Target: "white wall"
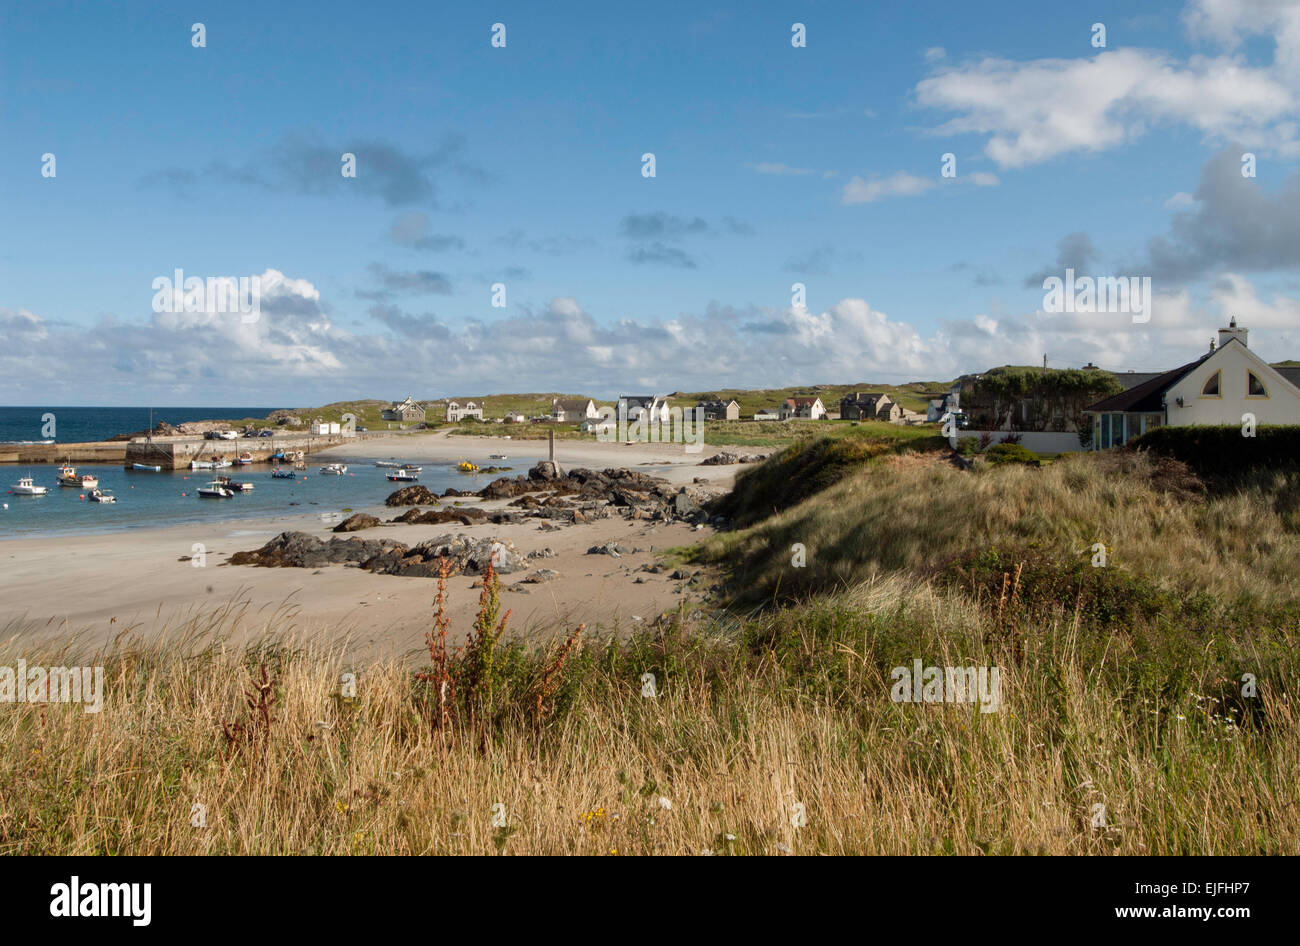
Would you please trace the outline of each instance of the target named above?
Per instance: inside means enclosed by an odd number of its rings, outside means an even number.
[[[1254,413],[1257,424],[1300,424],[1300,393],[1265,363],[1238,342],[1229,342],[1166,392],[1167,416],[1169,425],[1241,425],[1243,413]],[[1267,387],[1268,398],[1248,396],[1247,371],[1253,371]],[[1200,393],[1205,383],[1216,371],[1220,372],[1220,397],[1203,397]],[[1177,397],[1183,397],[1183,407],[1178,406]]]

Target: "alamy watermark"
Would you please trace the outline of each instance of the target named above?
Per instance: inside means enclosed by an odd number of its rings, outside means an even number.
[[[892,669],[890,676],[894,682],[890,694],[893,702],[930,703],[979,703],[981,712],[986,713],[996,712],[1001,704],[999,667],[924,666],[922,659],[916,658],[911,668],[901,666]]]
[[[103,708],[104,667],[58,667],[28,666],[25,660],[19,659],[16,667],[0,666],[0,703],[82,703],[86,713],[99,713]]]
[[[1150,322],[1151,276],[1113,277],[1076,277],[1074,269],[1066,268],[1064,279],[1051,275],[1042,281],[1045,292],[1043,310],[1049,313],[1094,313],[1099,312],[1133,314],[1132,323],[1142,324]]]
[[[261,276],[221,277],[184,277],[183,270],[177,268],[172,277],[164,276],[156,277],[152,282],[152,288],[156,290],[152,304],[154,313],[240,313],[241,322],[247,324],[256,323],[260,318]]]
[[[649,407],[634,407],[630,409],[623,402],[616,408],[607,405],[599,407],[599,419],[592,419],[597,440],[601,442],[682,443],[686,453],[700,453],[704,445],[705,409],[700,407],[669,407],[661,402]]]

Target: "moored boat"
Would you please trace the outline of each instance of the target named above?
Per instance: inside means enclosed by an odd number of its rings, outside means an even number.
[[[490,454],[488,458],[495,460],[505,460],[510,458],[506,455],[502,454]]]
[[[227,488],[236,492],[251,492],[254,487],[254,483],[248,482],[234,481],[230,476],[219,476],[215,480]]]
[[[144,471],[161,472],[163,468],[159,465],[150,465],[138,463],[133,463],[130,469],[138,471]]]
[[[387,475],[387,480],[394,482],[411,482],[418,481],[419,477],[419,473],[403,469],[396,469],[391,471]]]
[[[233,498],[234,492],[218,480],[214,480],[204,487],[200,487],[197,491],[198,496],[202,498]]]
[[[243,452],[238,457],[236,462],[240,465],[248,465],[252,463],[253,459],[251,453],[247,452]]]
[[[296,474],[294,471],[280,468],[274,468],[271,473],[271,478],[282,479],[296,479]]]
[[[66,464],[60,467],[57,479],[57,485],[78,488],[82,485],[76,471],[75,467]]]
[[[343,475],[347,473],[348,469],[346,465],[337,463],[332,463],[321,467],[319,472],[323,474],[336,475]]]
[[[89,501],[100,503],[116,503],[116,498],[111,491],[96,488],[91,490],[88,496]]]
[[[18,482],[11,487],[11,492],[16,495],[27,495],[34,496],[45,495],[48,487],[35,485],[33,481],[32,477],[21,477]]]

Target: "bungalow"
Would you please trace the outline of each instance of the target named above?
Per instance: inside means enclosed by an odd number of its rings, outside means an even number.
[[[616,429],[616,421],[612,418],[603,417],[599,416],[586,418],[579,424],[579,430],[584,433],[591,433],[597,435],[613,433]]]
[[[592,399],[567,399],[553,398],[552,402],[551,419],[557,423],[579,423],[587,419],[597,417],[599,413]]]
[[[527,422],[527,417],[520,412],[512,410],[505,415],[504,422],[508,424],[523,423]]]
[[[853,392],[841,400],[840,411],[840,418],[859,420],[863,419],[876,420],[893,423],[902,423],[903,408],[886,394],[880,393],[869,393]]]
[[[465,418],[471,417],[483,421],[483,412],[484,404],[468,400],[462,403],[451,399],[447,404],[446,415],[446,421],[453,423],[458,422]]]
[[[733,399],[724,401],[716,398],[698,401],[698,407],[703,413],[704,419],[708,421],[723,421],[740,420],[740,408],[738,402]]]
[[[416,403],[410,395],[401,402],[394,402],[381,412],[381,418],[386,421],[393,421],[405,423],[421,423],[426,421],[426,411],[424,407]]]
[[[616,417],[625,417],[627,425],[631,425],[639,421],[650,424],[671,422],[667,396],[635,396],[621,395],[618,400]]]
[[[791,419],[789,418],[818,420],[826,419],[827,413],[819,397],[792,397],[786,399],[781,405],[778,413],[781,420]]]
[[[780,414],[778,408],[765,408],[753,413],[753,421],[775,421],[780,419]]]
[[[1234,317],[1227,328],[1219,330],[1217,347],[1213,341],[1209,352],[1200,358],[1089,406],[1084,411],[1092,426],[1091,448],[1100,449],[1121,445],[1158,426],[1241,425],[1245,414],[1253,414],[1257,424],[1300,424],[1300,367],[1273,367],[1247,348],[1248,329],[1238,327]]]

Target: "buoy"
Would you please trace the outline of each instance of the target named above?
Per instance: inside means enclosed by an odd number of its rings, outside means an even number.
[[[80,500],[84,500],[86,495],[82,494],[78,496]]]

